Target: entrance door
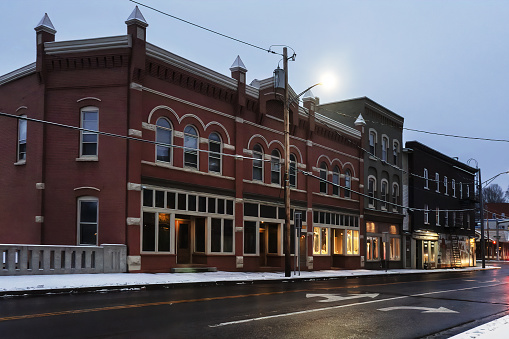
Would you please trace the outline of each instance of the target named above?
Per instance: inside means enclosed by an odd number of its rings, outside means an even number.
[[[428,241],[424,240],[423,242],[422,240],[422,268],[427,269],[433,268],[436,267],[435,256],[435,246],[436,242],[434,241]]]
[[[175,221],[176,227],[177,237],[176,235],[177,243],[177,264],[191,264],[191,243],[190,220],[184,220],[180,219]]]
[[[265,225],[261,224],[260,223],[259,236],[259,252],[260,264],[258,265],[262,266],[260,267],[267,266],[266,255],[266,229]]]

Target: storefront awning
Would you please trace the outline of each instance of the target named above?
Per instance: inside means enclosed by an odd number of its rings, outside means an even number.
[[[422,240],[437,241],[439,237],[439,234],[435,232],[423,230],[417,230],[413,232],[412,237],[417,240]]]

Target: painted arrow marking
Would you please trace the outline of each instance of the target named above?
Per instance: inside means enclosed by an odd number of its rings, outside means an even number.
[[[425,307],[407,306],[396,306],[394,307],[389,307],[378,309],[380,311],[404,310],[419,310],[424,311],[421,313],[459,313],[459,312],[445,308],[446,307],[432,308]]]
[[[308,298],[318,297],[327,298],[322,300],[318,300],[318,302],[331,302],[347,300],[361,298],[374,298],[378,296],[378,292],[373,294],[357,294],[345,296],[343,296],[332,294],[306,294],[307,299]]]

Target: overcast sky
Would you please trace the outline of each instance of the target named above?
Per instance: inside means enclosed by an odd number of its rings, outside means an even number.
[[[289,63],[289,81],[294,91],[299,92],[320,81],[325,73],[333,74],[337,80],[334,89],[317,87],[312,91],[324,103],[366,96],[403,117],[407,128],[457,135],[508,140],[509,80],[509,1],[484,0],[372,1],[352,1],[198,0],[139,0],[140,2],[170,14],[267,49],[272,45],[288,45],[297,53],[296,61]],[[21,0],[11,1],[1,0],[2,21],[0,74],[4,74],[35,61],[35,27],[46,12],[57,30],[56,41],[127,34],[125,21],[136,5],[128,0]],[[248,70],[247,81],[270,77],[281,57],[207,32],[140,6],[141,11],[148,22],[147,41],[225,75],[230,75],[229,68],[239,54]],[[404,130],[404,141],[416,140],[463,162],[475,157],[482,170],[483,181],[501,172],[509,171],[509,143],[459,139],[413,132]],[[509,174],[495,180],[505,191],[509,185]],[[272,48],[281,53],[280,46]]]

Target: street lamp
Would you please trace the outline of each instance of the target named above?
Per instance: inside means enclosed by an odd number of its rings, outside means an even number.
[[[277,68],[274,72],[274,85],[275,89],[279,88],[284,90],[284,158],[284,194],[285,216],[285,232],[284,240],[285,268],[285,277],[291,277],[290,238],[290,184],[289,179],[290,157],[289,126],[289,107],[292,103],[309,90],[314,87],[321,84],[321,83],[316,84],[308,88],[290,100],[288,96],[288,54],[287,47],[283,47],[283,69]],[[294,59],[295,55],[290,58]]]

